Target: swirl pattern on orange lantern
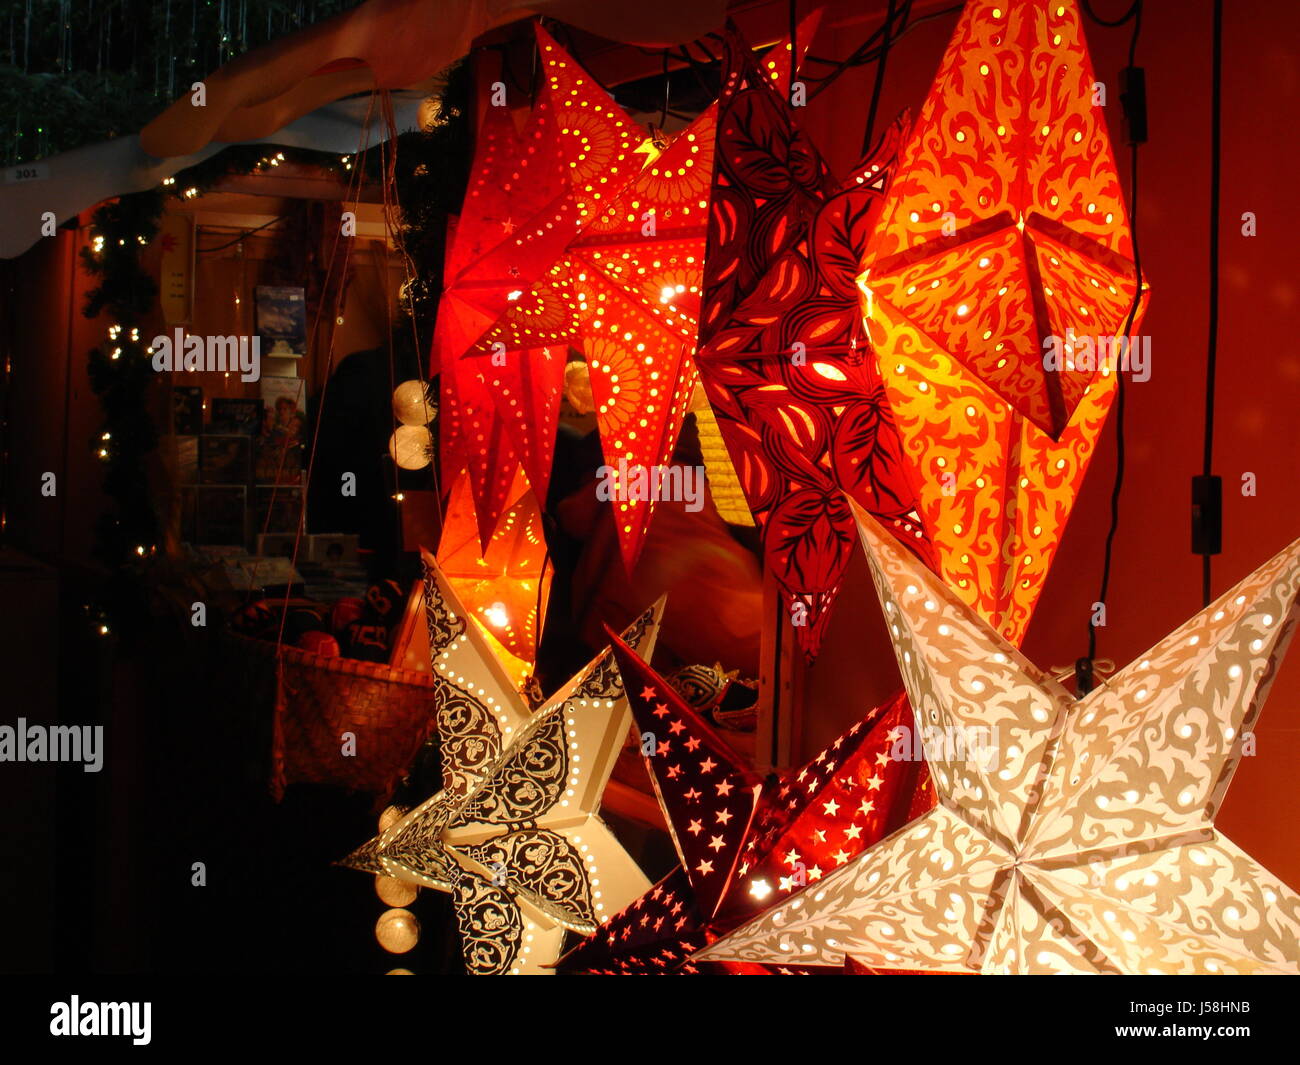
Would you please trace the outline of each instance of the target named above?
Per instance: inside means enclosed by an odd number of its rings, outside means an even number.
[[[1027,0],[978,0],[967,5],[907,144],[863,264],[862,283],[870,298],[869,312],[905,318],[934,346],[957,360],[1019,413],[1055,440],[1061,436],[1097,371],[1068,361],[1059,369],[1044,368],[1044,349],[1054,337],[1119,335],[1136,294],[1136,277],[1122,194],[1075,2],[1045,5]]]
[[[957,595],[1013,643],[1022,640],[1114,395],[1118,362],[1094,357],[1122,329],[1136,292],[1127,217],[1105,127],[1092,101],[1093,77],[1074,4],[989,3],[968,3],[919,118],[905,146],[860,278],[862,306],[896,424],[903,439],[908,478],[934,549],[935,566]],[[1136,308],[1134,331],[1146,304],[1145,291]],[[1059,367],[1044,357],[1059,353]]]

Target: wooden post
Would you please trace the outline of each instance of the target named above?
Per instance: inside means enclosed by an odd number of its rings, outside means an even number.
[[[760,772],[790,768],[799,758],[806,671],[803,655],[797,647],[792,626],[775,579],[765,568],[763,578],[763,612],[769,623],[764,625],[761,639],[760,654],[758,721],[754,762]]]

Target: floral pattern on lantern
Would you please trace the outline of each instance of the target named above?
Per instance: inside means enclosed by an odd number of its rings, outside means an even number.
[[[879,208],[886,174],[900,135],[895,127],[840,187],[836,185],[813,145],[795,124],[781,92],[755,63],[746,45],[733,33],[728,40],[728,72],[722,96],[698,364],[709,400],[756,524],[761,529],[767,566],[778,584],[799,645],[810,660],[816,654],[853,548],[853,522],[842,492],[895,523],[897,534],[924,555],[927,549],[892,413],[860,319],[856,273]]]

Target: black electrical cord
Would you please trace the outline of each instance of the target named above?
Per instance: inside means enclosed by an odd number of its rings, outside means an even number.
[[[712,95],[715,91],[704,76],[703,71],[708,68],[708,63],[702,64],[690,53],[689,45],[682,45],[680,49],[682,57],[687,64],[698,85],[706,97]],[[713,59],[710,54],[710,62]]]
[[[664,96],[659,125],[661,131],[665,126],[669,110],[671,81],[669,67],[670,50],[664,50],[663,58]]]
[[[1081,5],[1087,16],[1099,25],[1110,28],[1116,28],[1124,24],[1136,15],[1140,16],[1140,8],[1141,0],[1135,0],[1124,15],[1114,20],[1108,20],[1098,17],[1092,9],[1090,0],[1081,0]],[[1130,51],[1130,64],[1132,59],[1132,51]]]
[[[1222,44],[1223,0],[1215,0],[1213,8],[1211,109],[1211,153],[1209,231],[1209,313],[1205,400],[1203,460],[1202,476],[1210,479],[1212,468],[1219,313],[1221,162]],[[1212,555],[1207,551],[1202,557],[1202,591],[1203,607],[1211,603],[1211,571]]]
[[[244,231],[240,235],[225,243],[209,247],[195,248],[196,254],[205,254],[224,250],[237,244],[245,239],[286,219],[288,215],[280,215],[257,227]]]
[[[844,60],[834,60],[809,54],[803,55],[797,64],[794,60],[797,50],[797,1],[791,0],[789,10],[792,59],[789,92],[793,94],[795,68],[813,64],[831,68],[827,74],[815,75],[801,69],[798,80],[814,86],[808,94],[809,100],[825,89],[846,70],[882,60],[890,48],[920,25],[962,11],[964,5],[958,4],[912,19],[911,12],[914,0],[905,0],[899,10],[897,0],[890,0],[895,17],[889,18]],[[666,64],[669,57],[682,59],[690,66],[703,88],[710,88],[702,75],[704,71],[719,64],[720,60],[704,42],[708,41],[721,42],[725,39],[715,31],[675,49],[658,49],[637,45],[631,46],[644,55],[663,55]],[[570,37],[556,24],[554,31],[578,63],[583,63]],[[505,74],[518,90],[525,91],[525,87],[508,69]],[[697,48],[708,58],[702,62],[691,54],[691,47]],[[687,119],[691,117],[668,110],[667,116]],[[485,46],[499,49],[504,56],[506,45]],[[890,31],[891,22],[896,24],[897,32]],[[533,72],[528,90],[532,90]],[[878,72],[878,80],[884,79]]]
[[[882,92],[889,50],[893,42],[890,37],[897,12],[896,0],[889,0],[884,27],[884,39],[876,68],[873,89],[862,146],[862,153],[864,157],[871,147],[876,117]]]
[[[797,0],[789,0],[788,16],[789,20],[789,37],[791,54],[788,77],[787,96],[787,101],[792,101],[797,69],[801,64],[797,46]]]
[[[1104,608],[1111,575],[1114,543],[1118,532],[1121,495],[1125,471],[1126,452],[1124,430],[1126,394],[1122,365],[1116,368],[1117,384],[1115,417],[1116,447],[1116,468],[1110,503],[1110,522],[1105,543],[1100,587],[1096,601]],[[1124,342],[1130,349],[1132,344],[1132,326],[1142,299],[1143,280],[1138,229],[1138,141],[1130,142],[1130,203],[1129,222],[1135,274],[1135,293],[1125,321]],[[1141,28],[1142,0],[1136,0],[1121,19],[1111,22],[1098,19],[1091,10],[1088,0],[1083,0],[1083,7],[1088,16],[1102,25],[1114,27],[1132,20],[1134,24],[1129,47],[1129,66],[1133,67]],[[1088,633],[1088,654],[1075,668],[1081,695],[1092,687],[1092,664],[1096,656],[1097,628],[1090,614]]]
[[[809,95],[810,99],[828,87],[834,80],[851,67],[864,65],[878,59],[885,46],[871,47],[882,34],[883,24],[860,48],[844,60],[833,63],[820,57],[806,56],[804,60],[831,65],[834,69],[822,77],[805,76],[804,80],[815,82],[816,86]],[[960,4],[951,6],[914,19],[909,16],[912,4],[909,0],[899,17],[899,30],[890,38],[888,47],[892,47],[918,27],[928,22],[961,12],[964,6]]]
[[[1126,454],[1124,428],[1126,405],[1126,387],[1122,369],[1116,368],[1117,384],[1115,417],[1116,443],[1116,469],[1110,504],[1110,522],[1105,543],[1101,582],[1096,602],[1104,606],[1109,587],[1114,543],[1119,527],[1119,507],[1125,471]],[[1130,191],[1130,227],[1135,269],[1135,295],[1127,315],[1123,335],[1126,344],[1131,348],[1132,342],[1131,330],[1141,300],[1143,280],[1138,232],[1138,147],[1135,143],[1131,148]],[[1088,660],[1093,661],[1096,653],[1096,627],[1089,619]]]

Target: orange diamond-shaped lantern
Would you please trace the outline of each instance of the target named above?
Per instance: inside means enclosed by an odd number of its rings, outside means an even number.
[[[900,161],[898,173],[863,264],[869,314],[894,334],[904,322],[927,344],[960,363],[1012,408],[1054,439],[1060,439],[1096,374],[1094,359],[1075,361],[1067,348],[1061,369],[1044,369],[1044,356],[1056,339],[1121,335],[1137,287],[1122,193],[1074,1],[974,0],[967,5]]]
[[[1075,4],[972,0],[967,6],[917,124],[901,154],[899,175],[888,191],[883,223],[868,248],[860,281],[863,307],[919,508],[941,574],[957,594],[1011,641],[1022,640],[1116,389],[1115,365],[1098,365],[1096,340],[1122,334],[1136,291],[1127,219],[1104,121],[1092,102],[1093,78]],[[1045,368],[1054,336],[1063,345],[1063,367]],[[1085,337],[1092,339],[1089,358],[1078,357]]]

